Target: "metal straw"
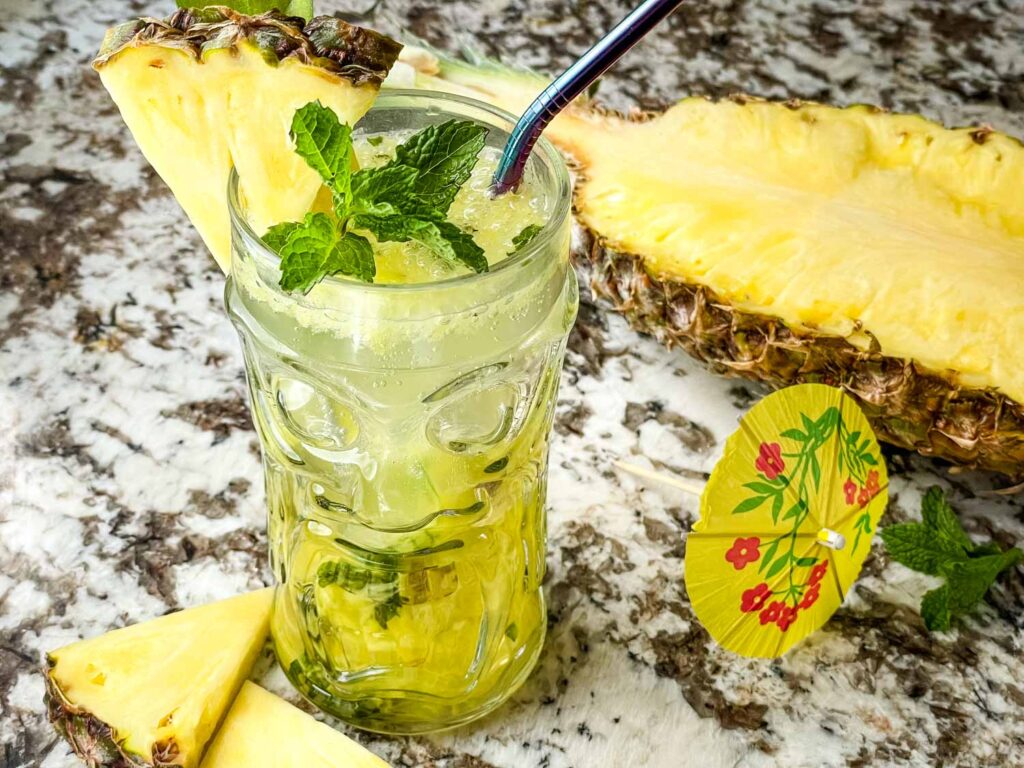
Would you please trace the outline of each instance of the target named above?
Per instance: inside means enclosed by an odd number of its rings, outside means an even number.
[[[509,138],[492,181],[491,195],[499,195],[515,189],[521,180],[528,157],[536,141],[549,122],[576,97],[588,87],[652,29],[681,4],[683,0],[646,0],[633,11],[550,84],[532,103],[519,119]]]

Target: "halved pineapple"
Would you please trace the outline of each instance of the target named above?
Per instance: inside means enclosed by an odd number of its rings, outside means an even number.
[[[745,96],[716,102],[689,97],[661,114],[627,118],[581,103],[569,108],[552,123],[546,134],[577,163],[575,213],[588,232],[573,257],[597,292],[637,325],[670,345],[678,344],[716,370],[781,385],[814,380],[841,386],[858,398],[882,439],[965,464],[1024,475],[1024,303],[1024,153],[1020,142],[986,128],[948,129],[918,116],[888,114],[871,107],[836,108],[801,102],[771,103]],[[409,51],[417,85],[473,95],[519,113],[547,83],[544,78],[487,62],[471,64]]]
[[[202,768],[257,768],[261,766],[282,768],[387,768],[387,763],[350,739],[253,683],[245,682],[202,763]]]
[[[197,766],[206,745],[259,654],[268,634],[273,590],[269,588],[204,606],[193,608],[68,645],[47,655],[47,703],[50,719],[80,757],[90,766]]]
[[[342,120],[352,125],[369,109],[401,46],[388,38],[330,17],[317,17],[306,23],[273,11],[250,18],[222,6],[179,11],[165,21],[148,18],[126,23],[109,31],[94,65],[146,158],[171,189],[223,269],[229,269],[230,233],[226,193],[230,167],[236,167],[254,225],[259,228],[303,218],[322,186],[317,174],[294,152],[287,137],[294,111],[314,99],[333,109]]]

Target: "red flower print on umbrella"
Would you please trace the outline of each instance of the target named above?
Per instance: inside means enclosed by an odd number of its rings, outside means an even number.
[[[800,609],[809,609],[817,600],[820,594],[821,587],[820,583],[812,583],[803,596],[799,604]]]
[[[769,443],[761,442],[759,450],[759,454],[755,462],[755,468],[765,476],[769,480],[774,480],[785,470],[785,463],[781,454],[781,445],[778,443]]]
[[[795,622],[798,616],[798,611],[797,607],[783,606],[776,621],[777,624],[780,630],[784,632]]]
[[[759,548],[761,540],[757,537],[750,537],[748,538],[738,538],[734,541],[733,546],[725,553],[725,559],[733,564],[736,570],[742,570],[745,566],[758,560],[760,556]]]
[[[741,611],[747,613],[760,611],[771,596],[772,592],[768,584],[762,582],[754,587],[744,591],[741,600]]]
[[[808,580],[808,584],[813,585],[818,584],[824,577],[828,568],[828,561],[822,561],[814,566]]]
[[[858,486],[849,476],[843,486],[846,503],[852,505],[856,500],[858,490]]]
[[[868,471],[865,488],[872,498],[880,491],[879,480],[879,473],[875,470]]]
[[[760,612],[759,618],[761,625],[765,625],[777,622],[785,606],[781,601],[773,601],[768,607]]]

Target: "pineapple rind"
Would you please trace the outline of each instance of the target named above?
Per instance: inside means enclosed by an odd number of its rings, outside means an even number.
[[[777,317],[738,310],[706,287],[665,276],[651,276],[642,257],[619,252],[586,228],[571,255],[575,266],[595,296],[605,300],[637,330],[649,333],[670,348],[679,347],[720,375],[737,376],[779,387],[800,383],[823,383],[842,388],[856,398],[880,440],[963,465],[997,471],[1015,479],[1024,473],[1024,406],[990,388],[961,388],[952,376],[926,369],[916,363],[857,348],[842,337],[791,328]]]
[[[148,17],[124,23],[108,30],[93,66],[100,70],[128,48],[144,46],[156,46],[184,50],[200,62],[212,50],[231,48],[244,41],[256,46],[271,63],[292,59],[338,75],[357,86],[369,83],[378,86],[387,75],[402,46],[384,35],[326,16],[316,17],[307,22],[297,17],[286,17],[276,10],[250,17],[221,6],[212,6],[200,9],[181,9],[165,20]]]
[[[44,700],[50,722],[61,736],[67,741],[76,755],[90,768],[163,768],[176,764],[154,760],[150,762],[144,757],[129,750],[118,740],[112,728],[97,717],[78,709],[66,699],[58,685],[48,672],[44,674],[45,690]],[[51,670],[56,661],[47,654],[47,667]],[[168,748],[173,753],[173,745],[168,744]]]

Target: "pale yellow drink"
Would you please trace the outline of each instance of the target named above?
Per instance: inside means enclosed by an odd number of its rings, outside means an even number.
[[[384,244],[377,253],[378,283],[371,285],[330,278],[303,297],[281,292],[276,285],[276,256],[263,248],[245,222],[244,203],[234,199],[234,262],[227,292],[228,307],[243,339],[254,419],[259,430],[266,474],[272,566],[279,582],[272,630],[279,659],[292,681],[316,705],[363,728],[408,733],[451,727],[480,716],[505,699],[529,674],[542,644],[547,620],[541,585],[544,568],[544,507],[548,437],[565,342],[577,308],[576,282],[568,263],[568,178],[558,155],[546,144],[536,151],[518,195],[491,200],[485,189],[508,127],[507,118],[482,105],[450,96],[386,94],[361,124],[356,147],[362,166],[381,161],[405,133],[452,117],[476,120],[492,128],[481,161],[450,210],[449,220],[474,231],[492,271],[476,276],[410,244]],[[542,228],[533,241],[517,252],[512,239],[531,223]]]

